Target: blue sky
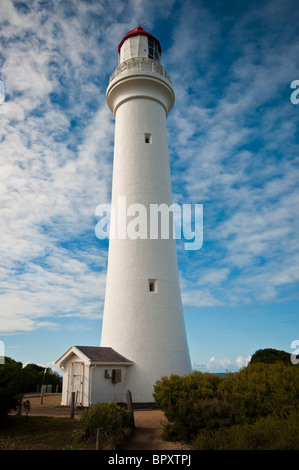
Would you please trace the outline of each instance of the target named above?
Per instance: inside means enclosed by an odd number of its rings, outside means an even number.
[[[50,366],[70,345],[99,345],[105,288],[108,243],[95,237],[95,209],[99,204],[110,202],[112,174],[114,119],[106,104],[106,87],[118,61],[117,46],[128,30],[144,22],[143,27],[159,39],[162,47],[162,64],[171,76],[177,100],[167,120],[174,203],[204,204],[203,247],[197,251],[185,251],[183,239],[177,241],[178,257],[184,313],[192,363],[196,369],[213,371],[238,370],[257,349],[269,347],[293,352],[291,342],[298,339],[299,221],[298,127],[299,105],[291,103],[291,82],[299,79],[298,6],[296,0],[222,1],[159,1],[46,0],[24,1],[0,0],[0,169],[1,217],[0,250],[0,339],[4,342],[6,355],[18,360]]]

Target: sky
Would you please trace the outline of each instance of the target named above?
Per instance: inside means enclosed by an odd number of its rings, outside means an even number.
[[[167,123],[173,198],[177,204],[203,204],[203,244],[200,250],[185,250],[183,240],[177,240],[178,261],[186,329],[193,368],[212,372],[236,371],[245,366],[256,349],[272,348],[292,352],[291,342],[299,339],[298,308],[299,255],[298,128],[299,108],[294,81],[299,79],[299,10],[296,0],[164,0],[108,0],[0,0],[0,337],[6,355],[25,364],[34,363],[54,368],[54,362],[72,345],[98,346],[100,342],[109,241],[98,239],[95,234],[97,205],[110,202],[111,194],[114,135],[114,118],[106,104],[106,91],[110,76],[118,65],[118,44],[130,29],[139,25],[159,39],[162,47],[161,63],[171,76],[176,98]]]

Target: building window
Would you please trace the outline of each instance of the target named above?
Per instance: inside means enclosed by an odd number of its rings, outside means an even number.
[[[155,60],[160,61],[160,58],[158,46],[157,42],[152,39],[153,38],[148,38],[148,58]]]
[[[112,381],[112,383],[116,383],[121,382],[121,369],[109,369],[105,370],[105,378],[107,379],[111,379]]]
[[[145,143],[150,144],[152,143],[152,135],[147,133],[144,134],[145,138]]]
[[[158,291],[157,286],[158,288],[157,284],[157,280],[155,279],[149,279],[149,292],[156,292]]]

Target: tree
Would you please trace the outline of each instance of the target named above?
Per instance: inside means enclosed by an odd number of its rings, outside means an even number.
[[[23,382],[22,363],[14,360],[8,357],[5,357],[5,362],[0,367],[0,425],[3,423],[6,416],[11,409],[16,409],[18,402],[18,395],[22,392],[23,386]]]
[[[36,392],[37,386],[43,383],[47,385],[51,384],[53,391],[59,383],[60,385],[62,380],[60,376],[49,368],[45,369],[44,367],[33,364],[28,364],[23,368],[22,362],[18,362],[8,357],[5,357],[5,361],[0,367],[0,425],[4,422],[6,415],[12,410],[17,408],[20,396],[27,392]]]
[[[279,362],[282,362],[286,364],[291,364],[291,354],[286,352],[282,350],[278,350],[270,348],[265,348],[267,349],[260,349],[255,352],[252,356],[249,364],[258,363],[271,364]]]
[[[28,364],[23,368],[24,380],[24,387],[23,391],[24,393],[29,392],[36,392],[38,387],[36,386],[41,385],[44,373],[45,368],[41,366],[39,366],[35,364]]]
[[[61,384],[62,380],[58,373],[53,372],[51,368],[47,368],[30,363],[25,366],[23,370],[24,372],[24,388],[23,392],[36,392],[38,387],[42,385],[52,385],[52,390],[55,391],[57,385]]]

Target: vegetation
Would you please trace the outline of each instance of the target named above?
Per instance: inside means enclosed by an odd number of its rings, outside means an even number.
[[[0,427],[5,420],[7,414],[11,409],[16,409],[18,402],[18,395],[22,389],[22,381],[21,377],[22,373],[22,363],[13,360],[9,358],[5,358],[5,364],[0,365]]]
[[[40,388],[42,384],[45,385],[52,385],[52,391],[55,391],[57,387],[61,389],[62,380],[58,373],[52,371],[51,368],[46,368],[39,366],[35,364],[28,364],[22,369],[23,381],[22,393],[32,392],[36,392],[38,388]]]
[[[103,449],[115,449],[123,443],[126,436],[131,430],[132,423],[130,414],[123,408],[113,403],[105,403],[92,406],[83,413],[80,420],[67,417],[27,416],[15,415],[10,415],[6,422],[6,426],[0,429],[0,450],[95,450],[96,446],[96,431],[97,427],[103,427],[104,433]]]
[[[39,416],[10,415],[6,422],[6,426],[0,430],[0,450],[95,450],[96,444],[96,429],[102,426],[104,433],[103,449],[114,449],[123,443],[127,432],[131,431],[132,421],[131,414],[121,407],[113,403],[98,403],[85,410],[82,415],[80,420],[67,418]]]
[[[172,375],[156,382],[154,396],[157,405],[163,410],[169,422],[164,428],[164,439],[190,442],[195,449],[228,450],[239,449],[249,450],[256,449],[299,450],[299,367],[284,359],[286,357],[281,351],[265,350],[255,352],[249,365],[235,374],[228,373],[224,376],[196,371],[184,377]],[[105,447],[115,448],[122,443],[126,432],[132,426],[131,415],[124,409],[113,403],[99,403],[85,410],[80,420],[67,418],[58,418],[10,415],[0,433],[0,449],[60,449],[73,450],[94,449],[96,428],[104,429]],[[6,357],[5,364],[0,367],[0,425],[9,411],[16,407],[18,394],[31,387],[29,379],[29,371],[35,370],[39,375],[39,366],[28,368],[27,373],[20,363]],[[30,402],[26,406],[24,401],[24,411],[30,413]]]
[[[5,362],[0,367],[0,427],[5,421],[6,416],[11,410],[15,410],[18,405],[20,396],[25,393],[30,392],[34,392],[37,390],[37,386],[43,384],[52,384],[52,389],[56,389],[57,384],[61,384],[61,380],[60,376],[49,368],[45,370],[43,367],[33,364],[29,364],[24,367],[21,362],[18,362],[8,357],[5,357]]]
[[[211,450],[217,449],[218,450],[298,450],[299,434],[298,421],[299,415],[295,413],[290,415],[287,419],[282,420],[274,416],[270,416],[258,419],[255,423],[251,424],[236,425],[229,427],[222,427],[214,431],[210,431],[204,430],[198,434],[193,443],[196,449]]]
[[[78,420],[74,419],[57,417],[35,416],[30,416],[26,420],[26,416],[10,415],[5,428],[0,429],[0,450],[95,450],[95,441],[92,442],[87,440],[80,442],[75,438],[78,431]]]
[[[125,437],[125,429],[133,427],[132,415],[119,405],[112,403],[104,402],[106,403],[98,403],[87,408],[84,412],[79,423],[79,431],[78,435],[82,437],[90,437],[95,438],[97,428],[102,428],[103,430],[105,440],[115,446],[116,446],[122,443]]]
[[[164,377],[155,384],[154,395],[156,403],[164,412],[169,422],[164,429],[164,438],[168,440],[181,440],[191,443],[199,449],[299,449],[299,435],[298,431],[299,417],[299,368],[289,362],[259,363],[254,361],[245,368],[234,374],[229,373],[224,376],[196,371],[189,375],[182,377],[175,375]]]
[[[289,365],[291,360],[291,354],[281,350],[278,350],[269,348],[267,349],[261,349],[256,351],[252,356],[250,362],[250,364],[259,363],[271,364],[272,363],[282,362]]]
[[[32,416],[28,417],[31,407],[29,400],[25,400],[22,406],[26,416],[8,414],[11,410],[15,410],[20,404],[20,396],[27,392],[36,391],[37,385],[46,384],[52,384],[52,387],[59,383],[60,377],[49,369],[45,370],[44,368],[34,364],[29,364],[23,368],[22,363],[6,357],[5,362],[0,368],[0,449],[61,449],[72,450],[95,449],[96,428],[102,428],[104,435],[104,448],[110,447],[114,448],[123,442],[127,431],[132,429],[132,415],[123,408],[113,403],[99,403],[90,407],[84,411],[80,420],[73,420],[69,418],[56,418]]]

